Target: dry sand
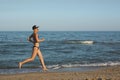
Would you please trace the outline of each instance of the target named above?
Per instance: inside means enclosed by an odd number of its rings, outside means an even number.
[[[14,74],[3,74],[5,75],[1,74],[0,76],[0,80],[120,80],[120,66],[113,66],[115,67],[110,67],[104,68],[97,70],[92,71],[78,72],[43,72],[37,73],[39,72],[35,73],[30,73]]]

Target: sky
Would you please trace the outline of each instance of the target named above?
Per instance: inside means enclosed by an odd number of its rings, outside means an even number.
[[[31,31],[33,25],[37,25],[41,27],[38,28],[42,31],[120,31],[120,0],[0,0],[0,31]]]

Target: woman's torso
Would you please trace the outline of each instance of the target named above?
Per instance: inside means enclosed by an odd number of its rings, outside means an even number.
[[[33,36],[34,46],[39,47],[39,43],[37,41],[35,35],[37,34],[33,33]],[[37,37],[38,37],[38,36],[37,35]]]

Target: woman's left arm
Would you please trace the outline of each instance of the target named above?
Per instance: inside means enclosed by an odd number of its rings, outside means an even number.
[[[45,39],[44,38],[40,39],[38,38],[38,34],[35,35],[36,41],[37,42],[39,43],[44,41]]]

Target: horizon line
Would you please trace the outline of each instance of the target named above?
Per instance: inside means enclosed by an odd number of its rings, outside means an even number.
[[[101,31],[99,32],[104,31],[108,32],[113,31],[120,31],[120,30],[73,30],[74,31],[78,32],[76,31],[91,31],[89,32],[94,31]],[[60,32],[65,31],[72,32],[72,30],[58,30],[55,31],[54,29],[53,32]],[[31,31],[33,30],[13,30],[13,32],[20,31],[28,31],[26,32]],[[48,31],[52,32],[52,30],[42,30],[38,32],[47,31],[50,32]],[[6,30],[6,33],[7,31],[10,32],[8,31],[12,32],[12,30]],[[4,32],[5,30],[1,30],[0,32]]]

